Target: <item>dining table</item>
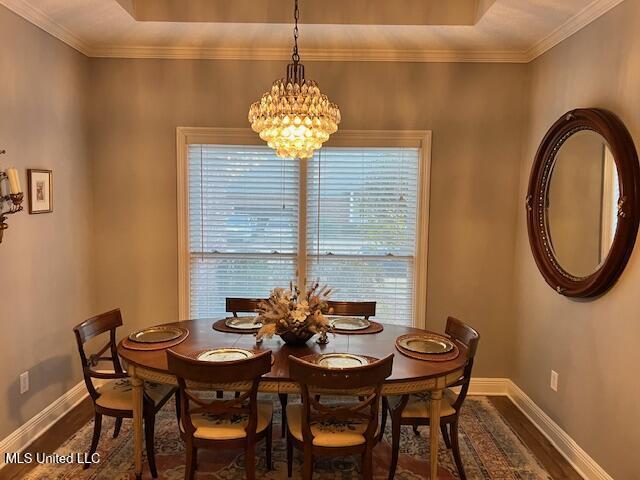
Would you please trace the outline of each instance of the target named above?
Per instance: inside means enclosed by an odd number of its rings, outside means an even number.
[[[430,422],[437,427],[430,429],[430,479],[438,479],[438,458],[440,409],[444,389],[460,378],[467,360],[467,350],[464,344],[456,342],[459,353],[457,357],[444,361],[430,361],[413,358],[400,353],[396,347],[396,338],[413,333],[433,333],[425,330],[400,325],[384,324],[381,332],[369,334],[359,334],[355,332],[329,333],[326,345],[318,343],[315,336],[302,346],[292,346],[285,343],[277,336],[266,338],[257,344],[255,334],[218,331],[211,327],[216,320],[199,319],[181,321],[162,325],[169,327],[179,327],[189,332],[182,342],[169,348],[182,355],[195,356],[199,353],[210,349],[230,347],[258,351],[272,350],[273,364],[270,372],[262,377],[258,391],[279,394],[299,394],[299,385],[289,377],[289,356],[302,357],[315,354],[346,353],[382,359],[390,354],[395,354],[392,372],[383,384],[382,394],[386,396],[430,392]],[[131,379],[133,400],[133,417],[135,473],[137,479],[141,479],[143,464],[143,394],[145,381],[173,385],[177,385],[177,380],[168,370],[166,352],[167,348],[143,351],[127,348],[125,338],[118,343],[118,352]]]

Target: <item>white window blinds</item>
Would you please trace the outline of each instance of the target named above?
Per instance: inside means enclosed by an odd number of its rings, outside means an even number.
[[[225,315],[225,297],[266,297],[272,288],[287,285],[299,273],[310,281],[318,278],[336,289],[335,300],[369,300],[377,302],[377,321],[409,325],[413,322],[417,263],[416,257],[420,149],[404,147],[325,147],[301,168],[301,161],[278,159],[267,146],[188,144],[189,316],[193,318],[219,318]],[[301,244],[306,244],[304,251],[297,251]]]
[[[270,149],[263,147],[203,145],[191,144],[188,151],[189,165],[190,308],[191,318],[224,317],[226,297],[265,297],[274,286],[286,285],[295,277],[297,259],[299,163],[277,159]]]
[[[307,277],[320,279],[337,289],[333,298],[337,300],[369,300],[377,302],[376,320],[388,323],[411,324],[413,316],[413,303],[417,218],[419,161],[420,151],[416,148],[327,148],[315,154],[308,166],[307,209]]]

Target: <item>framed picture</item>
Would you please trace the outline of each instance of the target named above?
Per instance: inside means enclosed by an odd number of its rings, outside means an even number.
[[[29,201],[29,213],[34,214],[47,213],[52,212],[52,170],[28,169],[27,174],[28,179]]]

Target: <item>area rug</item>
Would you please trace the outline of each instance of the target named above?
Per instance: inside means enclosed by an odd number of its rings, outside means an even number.
[[[495,480],[519,479],[528,480],[553,480],[512,430],[505,420],[486,397],[469,397],[463,407],[460,426],[460,448],[468,480],[490,479]],[[112,419],[105,418],[98,450],[101,462],[84,471],[79,464],[63,465],[42,464],[32,470],[26,478],[30,480],[79,480],[84,479],[107,480],[121,480],[133,478],[133,441],[130,421],[126,420],[117,439],[111,438],[114,424]],[[156,421],[156,461],[161,479],[176,480],[184,478],[184,447],[178,433],[173,404],[168,403],[158,415]],[[427,478],[429,469],[427,459],[429,455],[428,428],[422,427],[417,437],[409,427],[403,427],[399,460],[395,478],[402,480],[414,480]],[[244,479],[244,456],[241,451],[200,451],[197,480],[227,480]],[[287,479],[285,441],[280,438],[279,416],[279,403],[274,396],[274,423],[273,470],[267,471],[263,443],[257,446],[256,477],[266,480]],[[317,458],[314,469],[314,480],[354,480],[360,478],[360,466],[358,457]],[[388,423],[384,439],[374,450],[374,475],[376,479],[387,479],[390,455],[391,431]],[[55,452],[60,455],[86,451],[90,443],[93,425],[91,420]],[[451,454],[441,442],[439,457],[442,479],[459,479]],[[295,455],[293,479],[301,478],[302,458],[298,451]],[[145,478],[151,478],[145,462]]]

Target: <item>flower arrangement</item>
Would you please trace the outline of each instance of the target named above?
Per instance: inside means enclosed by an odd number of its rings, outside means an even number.
[[[303,343],[316,333],[325,334],[332,329],[324,313],[329,313],[327,301],[333,290],[326,285],[322,286],[316,281],[302,292],[297,285],[290,283],[288,290],[281,288],[276,288],[272,290],[268,299],[260,302],[258,306],[258,315],[255,322],[261,322],[262,326],[258,331],[256,339],[260,341],[263,337],[271,338],[274,334],[280,335],[286,342],[295,343]]]

